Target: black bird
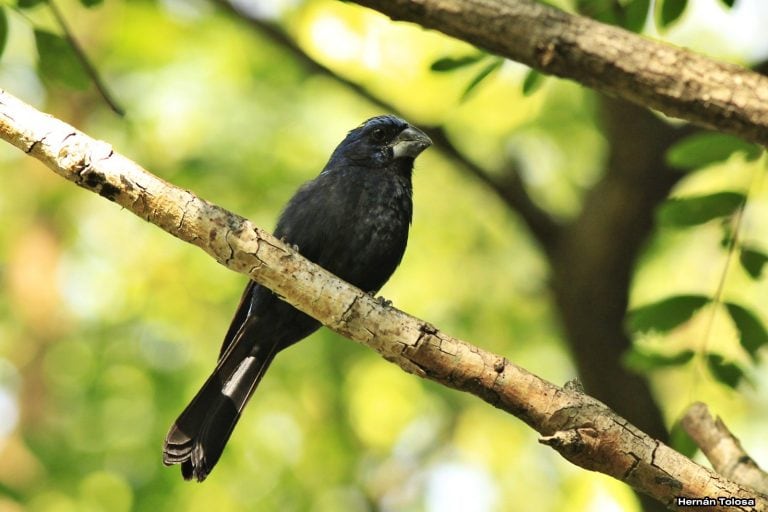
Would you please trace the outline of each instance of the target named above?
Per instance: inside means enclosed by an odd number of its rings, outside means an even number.
[[[302,255],[364,291],[374,293],[384,285],[399,264],[405,251],[412,214],[412,175],[414,160],[432,142],[423,132],[395,116],[385,115],[372,118],[350,132],[334,152],[320,174],[302,186],[288,203],[278,221],[274,235],[297,247]],[[217,462],[247,402],[273,359],[278,352],[308,336],[320,327],[319,322],[289,305],[268,289],[252,281],[247,286],[223,342],[216,368],[171,428],[165,439],[163,460],[166,465],[180,464],[184,479],[204,480]]]

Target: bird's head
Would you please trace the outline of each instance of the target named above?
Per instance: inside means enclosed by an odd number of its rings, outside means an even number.
[[[398,161],[411,165],[413,161],[421,152],[432,144],[431,139],[423,132],[397,117],[392,115],[384,115],[371,118],[350,132],[334,152],[329,163],[328,167],[332,167],[336,164],[345,163],[351,163],[355,165],[374,168],[385,168]]]

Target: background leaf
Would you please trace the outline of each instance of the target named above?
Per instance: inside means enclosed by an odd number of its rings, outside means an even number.
[[[479,53],[478,54],[465,56],[456,58],[448,57],[441,58],[433,62],[430,67],[431,70],[437,72],[448,72],[472,65],[487,57],[487,54]]]
[[[705,223],[711,220],[733,214],[745,201],[745,195],[739,192],[721,192],[708,195],[669,199],[660,206],[657,214],[658,220],[662,225],[673,227],[686,227]]]
[[[680,422],[676,421],[672,427],[670,433],[670,446],[687,457],[692,457],[696,454],[698,447],[696,444],[682,427]]]
[[[494,72],[500,68],[504,61],[504,59],[499,58],[482,69],[473,79],[468,85],[462,94],[461,101],[465,101],[471,93],[480,83]]]
[[[636,372],[642,374],[665,367],[680,366],[688,362],[693,358],[694,354],[693,350],[685,350],[676,354],[668,355],[651,352],[634,345],[623,357],[623,362],[627,367]]]
[[[624,6],[623,21],[622,26],[628,30],[638,33],[642,31],[650,9],[650,0],[633,0]]]
[[[103,3],[103,0],[80,0],[80,3],[84,6],[88,8],[94,7],[99,5]]]
[[[43,3],[46,0],[18,0],[17,4],[20,8],[24,9],[34,7],[39,4]]]
[[[676,143],[667,151],[666,160],[670,166],[684,170],[695,169],[708,165],[726,160],[735,152],[740,151],[745,153],[749,159],[757,158],[761,152],[761,148],[734,136],[716,133],[700,133],[685,138]]]
[[[716,354],[709,354],[707,357],[707,361],[708,367],[715,379],[719,382],[731,388],[736,388],[741,381],[745,376],[743,370],[737,365],[735,363],[725,362],[723,356]]]
[[[740,341],[742,346],[747,352],[753,360],[757,360],[757,351],[763,346],[768,344],[768,332],[759,318],[747,309],[737,304],[731,303],[726,303],[725,305],[739,333]]]
[[[5,49],[8,37],[8,21],[6,11],[4,7],[0,6],[0,57]]]
[[[665,28],[678,20],[685,10],[687,4],[687,0],[664,0],[661,7],[660,24],[661,28]]]
[[[542,84],[546,76],[534,69],[530,69],[525,78],[523,82],[522,91],[525,96],[529,96],[539,89]]]
[[[629,325],[631,330],[635,332],[645,332],[650,331],[667,332],[689,320],[698,309],[710,302],[709,297],[698,295],[679,295],[633,309],[629,314]]]
[[[729,8],[732,8],[735,2],[735,0],[721,0],[722,3]]]
[[[36,29],[34,34],[39,56],[38,65],[39,71],[42,76],[73,88],[84,89],[89,85],[90,81],[70,44],[62,37],[47,31]]]
[[[576,6],[577,11],[583,15],[601,22],[614,25],[619,25],[619,16],[621,12],[620,6],[613,0],[577,0]]]
[[[757,279],[760,277],[764,266],[768,260],[768,255],[758,250],[746,247],[742,247],[740,251],[740,263],[745,270],[752,278]]]

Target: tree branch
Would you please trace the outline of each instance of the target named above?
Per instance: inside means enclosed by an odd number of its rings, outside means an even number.
[[[227,268],[244,274],[280,294],[285,300],[339,333],[377,350],[384,358],[413,373],[452,388],[474,394],[490,404],[517,416],[544,436],[541,441],[559,451],[566,459],[584,468],[608,474],[676,509],[677,497],[737,497],[754,500],[751,510],[768,511],[768,498],[711,472],[637,429],[596,400],[573,389],[559,387],[533,375],[503,358],[441,332],[429,323],[379,303],[376,299],[333,276],[249,221],[155,177],[125,157],[113,151],[109,144],[93,139],[65,123],[32,108],[6,92],[0,90],[0,137],[43,163],[63,177],[118,204],[182,240],[198,246]],[[731,511],[733,507],[716,505],[706,510]]]
[[[491,189],[496,196],[521,216],[534,237],[548,254],[552,252],[560,232],[560,226],[550,215],[530,198],[516,166],[511,163],[499,174],[505,178],[495,177],[461,153],[452,142],[442,127],[422,127],[433,141],[435,147],[454,163],[459,165]],[[216,0],[215,3],[247,23],[267,39],[287,52],[309,72],[323,75],[331,78],[385,111],[397,113],[399,109],[392,104],[376,96],[359,84],[344,77],[315,60],[281,29],[274,24],[238,10],[227,0]]]
[[[700,402],[696,402],[690,406],[681,421],[681,425],[701,450],[718,473],[732,480],[764,493],[768,492],[768,476],[747,453],[742,447],[740,442],[729,430],[719,417],[715,420],[710,414],[706,405]]]
[[[755,143],[768,145],[768,78],[736,65],[718,62],[674,46],[642,37],[622,29],[570,14],[533,0],[354,0],[360,4],[377,10],[396,20],[410,21],[448,34],[505,57],[521,62],[546,73],[574,80],[602,92],[684,119],[701,126],[736,135]]]

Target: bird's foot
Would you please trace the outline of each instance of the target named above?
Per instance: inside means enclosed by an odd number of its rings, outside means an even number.
[[[376,296],[376,292],[368,292],[368,294],[376,300],[378,304],[384,307],[388,307],[392,305],[392,301],[385,298],[386,297],[380,296]]]
[[[564,388],[569,391],[573,391],[579,393],[583,393],[584,389],[583,385],[578,378],[575,378],[570,380],[565,383]]]
[[[298,252],[299,252],[299,246],[296,244],[291,243],[286,240],[285,237],[281,237],[280,240],[282,242],[292,249],[293,251]]]

